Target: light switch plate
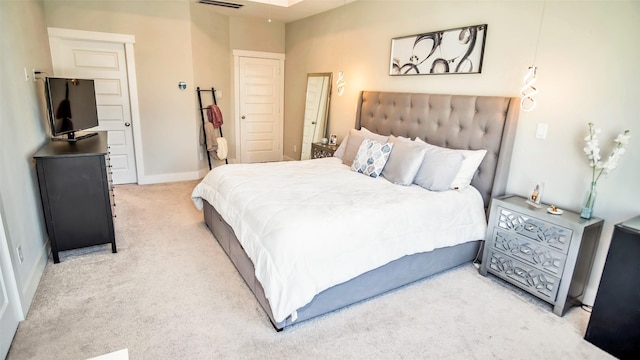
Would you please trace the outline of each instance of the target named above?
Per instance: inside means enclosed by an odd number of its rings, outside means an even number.
[[[547,136],[548,128],[548,124],[546,123],[538,123],[537,129],[536,132],[536,138],[539,139],[545,140]]]

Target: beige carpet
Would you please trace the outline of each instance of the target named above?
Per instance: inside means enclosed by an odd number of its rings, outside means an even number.
[[[117,216],[115,222],[118,253],[112,254],[108,245],[63,252],[60,264],[48,263],[27,318],[20,325],[7,359],[83,359],[127,348],[131,359],[373,359],[605,359],[611,357],[583,339],[589,315],[577,306],[561,319],[550,312],[550,307],[526,294],[516,292],[494,278],[481,277],[472,265],[463,266],[366,302],[299,324],[280,333],[275,332],[264,313],[204,224],[202,216],[191,203],[190,194],[196,182],[182,182],[173,184],[119,186],[116,190]]]

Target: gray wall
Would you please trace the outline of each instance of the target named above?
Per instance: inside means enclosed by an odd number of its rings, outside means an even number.
[[[44,91],[44,81],[34,82],[30,75],[29,81],[25,81],[24,68],[35,69],[50,73],[52,69],[42,3],[34,0],[23,1],[0,1],[0,52],[2,56],[0,62],[0,162],[0,215],[3,219],[8,245],[20,298],[25,314],[32,300],[47,259],[46,240],[36,176],[32,156],[41,145],[46,141],[48,128],[42,99]],[[21,264],[17,260],[16,249],[19,245],[22,249],[25,261]]]
[[[144,1],[117,2],[105,1],[45,1],[46,24],[50,27],[134,35],[136,39],[134,47],[140,116],[140,127],[144,165],[143,174],[152,180],[138,179],[142,182],[152,182],[185,179],[198,173],[198,151],[195,103],[194,72],[192,56],[191,28],[189,3],[176,1],[153,2],[153,6]],[[178,89],[178,81],[187,81],[188,89],[184,91]]]
[[[225,138],[232,139],[235,133],[231,116],[231,88],[232,74],[231,69],[230,22],[228,17],[215,12],[213,6],[206,6],[193,2],[191,6],[191,29],[193,60],[194,82],[192,90],[198,87],[202,89],[211,89],[213,86],[222,97],[217,97],[217,103],[222,113],[224,121],[222,127]],[[211,92],[201,92],[203,106],[207,106],[213,103]],[[200,168],[208,169],[208,163],[201,146],[197,151],[202,157]],[[198,130],[201,126],[201,115],[198,109],[196,113],[196,121]],[[214,165],[222,163],[211,158]],[[229,154],[230,158],[236,154]]]
[[[220,105],[225,121],[223,132],[231,150],[229,157],[235,157],[235,135],[231,99],[233,74],[231,50],[236,49],[271,52],[284,52],[284,24],[276,22],[267,23],[265,19],[228,17],[214,12],[215,7],[190,1],[171,0],[153,2],[153,7],[146,1],[45,1],[46,26],[81,30],[127,34],[136,36],[135,54],[141,124],[141,131],[145,178],[142,183],[182,180],[198,178],[207,164],[197,140],[201,122],[195,91],[197,87],[206,88],[217,87],[223,94]],[[203,94],[203,106],[211,104],[212,100],[210,94]],[[186,81],[188,86],[186,91],[178,90],[178,81]]]
[[[292,149],[301,145],[305,78],[308,72],[334,72],[334,80],[340,68],[345,71],[347,85],[343,97],[332,94],[330,132],[338,134],[340,142],[354,124],[356,96],[360,90],[372,90],[518,96],[524,75],[533,61],[538,40],[543,1],[388,1],[360,0],[335,10],[286,25],[287,65],[286,69],[285,156],[300,158]],[[582,151],[589,121],[602,128],[601,144],[606,155],[613,138],[624,129],[630,129],[634,137],[618,168],[600,180],[594,214],[607,220],[585,302],[593,302],[614,224],[640,213],[640,189],[636,184],[640,174],[640,122],[634,106],[640,96],[638,85],[640,78],[640,49],[635,35],[640,31],[640,1],[565,1],[547,0],[535,63],[538,67],[538,106],[533,112],[521,112],[507,192],[527,196],[536,181],[546,182],[541,201],[577,211],[590,178],[590,167]],[[483,23],[488,26],[482,74],[458,75],[389,77],[390,38]],[[537,123],[547,123],[549,127],[547,140],[535,139]]]

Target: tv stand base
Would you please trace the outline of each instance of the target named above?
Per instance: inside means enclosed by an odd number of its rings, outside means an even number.
[[[83,134],[79,136],[69,136],[65,138],[66,137],[52,137],[51,140],[54,141],[58,141],[75,142],[84,139],[94,136],[95,136],[99,133],[93,132],[95,133],[89,133]]]

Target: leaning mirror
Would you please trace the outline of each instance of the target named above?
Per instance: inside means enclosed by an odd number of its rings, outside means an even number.
[[[326,132],[328,120],[330,96],[332,77],[332,73],[309,73],[307,79],[306,98],[305,107],[302,144],[301,149],[301,160],[311,159],[311,144],[315,142],[319,142],[326,136]]]

